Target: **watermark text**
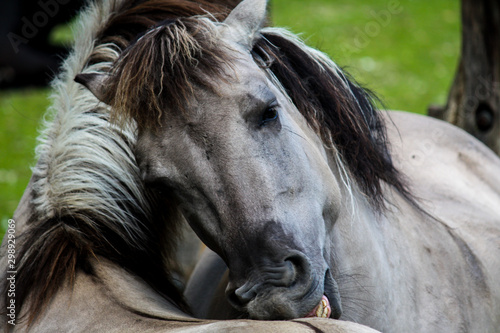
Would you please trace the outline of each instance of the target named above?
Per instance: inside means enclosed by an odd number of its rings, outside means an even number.
[[[7,311],[8,323],[11,325],[15,325],[16,321],[16,273],[17,275],[16,266],[16,225],[14,219],[8,219],[8,226],[6,234],[7,248],[7,283],[7,301],[8,299],[7,307]]]

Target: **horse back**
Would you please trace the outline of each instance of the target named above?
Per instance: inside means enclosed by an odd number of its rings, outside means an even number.
[[[427,237],[422,242],[432,242],[436,244],[454,244],[447,247],[447,262],[460,262],[453,271],[443,271],[442,276],[447,278],[452,286],[460,286],[459,290],[450,291],[455,294],[469,295],[468,300],[472,305],[458,305],[461,309],[465,309],[457,320],[469,321],[470,328],[475,327],[479,330],[486,327],[500,327],[500,285],[497,280],[500,275],[500,158],[482,143],[464,131],[447,123],[427,117],[401,112],[391,112],[387,121],[389,139],[392,145],[393,157],[397,166],[407,177],[412,191],[418,199],[423,209],[431,218],[429,223],[425,224],[428,230],[420,230]],[[429,252],[429,258],[440,254]],[[439,270],[439,267],[428,267],[429,270]]]

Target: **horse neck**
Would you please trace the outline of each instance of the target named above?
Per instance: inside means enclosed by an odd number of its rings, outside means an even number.
[[[386,208],[379,212],[371,204],[365,195],[355,188],[351,197],[355,201],[353,206],[349,200],[349,196],[345,196],[345,202],[340,209],[339,216],[329,234],[330,246],[330,265],[333,269],[335,278],[338,284],[344,311],[342,317],[343,319],[365,324],[370,323],[379,328],[388,328],[398,312],[396,307],[388,304],[413,304],[414,300],[409,296],[407,288],[410,283],[405,277],[419,275],[418,268],[413,263],[420,260],[418,248],[422,230],[417,233],[412,229],[414,221],[422,219],[421,213],[394,190],[389,186],[384,186],[386,193]]]
[[[391,285],[391,279],[397,269],[391,266],[388,259],[394,250],[387,246],[386,234],[392,234],[399,222],[388,220],[386,212],[377,212],[364,194],[353,183],[348,190],[339,175],[339,170],[337,167],[334,172],[340,181],[342,191],[343,203],[339,209],[338,217],[330,231],[327,238],[330,242],[329,247],[326,252],[329,253],[330,266],[333,270],[335,278],[338,284],[344,310],[342,318],[357,322],[380,321],[383,315],[379,314],[380,309],[376,307],[387,297],[387,287]],[[399,196],[396,195],[394,200],[399,200]]]
[[[387,224],[387,220],[385,215],[376,211],[361,192],[354,186],[354,188],[348,192],[343,193],[344,203],[340,209],[338,218],[333,226],[330,236],[332,253],[331,264],[339,268],[339,272],[350,274],[358,271],[362,267],[363,273],[372,276],[377,270],[376,266],[372,265],[374,261],[385,255],[383,231]]]

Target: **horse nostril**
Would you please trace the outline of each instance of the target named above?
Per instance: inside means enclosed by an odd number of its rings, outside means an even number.
[[[234,290],[228,290],[226,293],[229,301],[235,308],[240,309],[241,309],[248,304],[251,300],[255,298],[256,294],[255,289],[254,291],[255,287],[256,286],[249,288],[246,284]]]
[[[282,275],[282,279],[284,286],[288,287],[292,285],[296,278],[296,270],[294,261],[290,260],[286,259],[288,260],[285,260],[285,264],[284,269]]]
[[[235,294],[240,301],[244,304],[248,303],[251,300],[255,297],[255,291],[254,293],[251,289],[246,291],[244,287],[240,287],[242,288],[238,288],[235,292]]]
[[[293,276],[293,280],[294,280],[299,276],[306,274],[307,275],[308,274],[310,269],[310,265],[307,259],[301,254],[295,254],[291,256],[290,256],[285,259],[285,261],[288,265],[287,264],[288,269],[292,272]]]

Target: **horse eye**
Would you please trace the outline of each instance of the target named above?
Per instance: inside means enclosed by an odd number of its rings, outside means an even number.
[[[277,107],[268,107],[264,112],[262,116],[261,122],[261,126],[266,124],[267,123],[277,119],[278,117],[278,112],[276,108]]]

